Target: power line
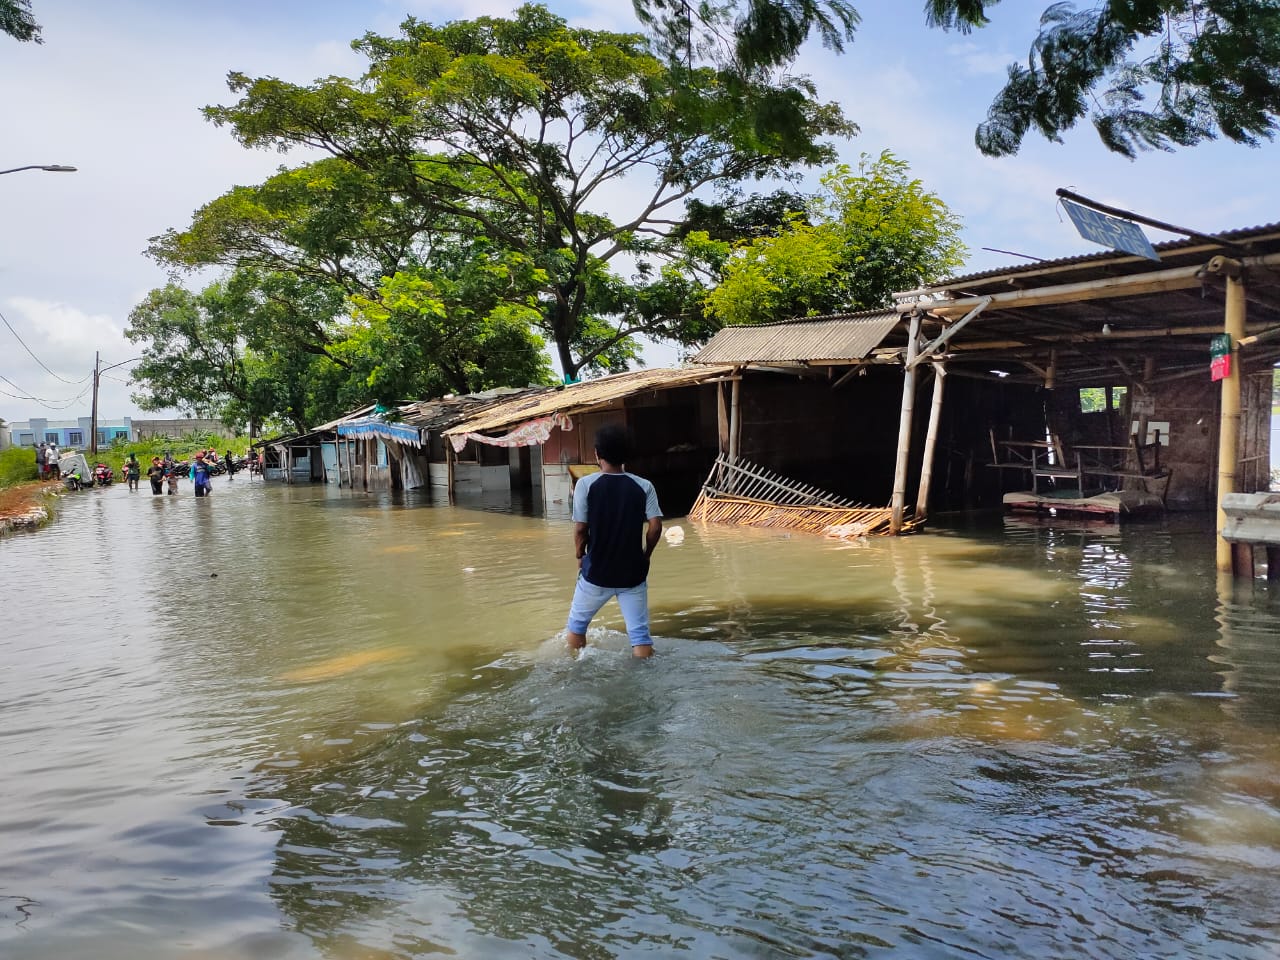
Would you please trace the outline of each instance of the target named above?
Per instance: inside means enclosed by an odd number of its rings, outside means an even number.
[[[3,312],[0,312],[0,319],[31,357],[48,373],[57,379],[65,383],[72,385],[78,385],[85,382],[93,376],[91,374],[77,381],[73,381],[63,377],[53,371],[30,349],[4,315]]]
[[[32,401],[53,410],[65,410],[76,403],[92,390],[91,384],[74,397],[66,400],[50,400],[38,397],[2,375],[0,375],[0,379],[23,395],[14,394],[4,390],[0,389],[0,393],[15,399]]]

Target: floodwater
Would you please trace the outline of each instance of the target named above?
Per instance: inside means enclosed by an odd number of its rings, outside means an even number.
[[[0,542],[0,578],[6,594],[0,651],[0,954],[9,960],[510,958],[1065,957],[1277,958],[1280,949],[1280,590],[1261,581],[1220,600],[1204,517],[1114,528],[1049,529],[987,517],[915,538],[855,544],[686,524],[683,544],[659,546],[650,583],[659,656],[633,664],[615,612],[593,627],[587,657],[565,657],[559,639],[574,571],[570,526],[559,520],[247,481],[242,475],[204,501],[110,488],[65,498],[54,526]]]

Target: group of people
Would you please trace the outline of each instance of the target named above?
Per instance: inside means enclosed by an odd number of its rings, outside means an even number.
[[[56,442],[47,443],[42,441],[35,450],[35,457],[40,480],[55,479],[61,479],[60,465],[61,454]]]
[[[240,465],[231,451],[227,451],[224,458],[220,458],[214,449],[197,451],[189,465],[181,464],[167,451],[163,458],[155,455],[145,472],[154,496],[164,493],[171,495],[177,493],[179,476],[188,475],[193,482],[194,493],[198,497],[209,496],[212,492],[212,478],[218,464],[222,464],[229,479],[233,479]],[[130,453],[124,464],[124,471],[130,490],[137,490],[143,472],[141,463],[135,454]],[[256,452],[251,450],[248,459],[251,465],[256,461]]]

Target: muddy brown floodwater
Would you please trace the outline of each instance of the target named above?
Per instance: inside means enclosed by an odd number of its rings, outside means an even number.
[[[1261,583],[1218,597],[1207,518],[1179,518],[1120,529],[1048,529],[992,517],[955,520],[935,534],[859,545],[686,524],[683,544],[659,546],[650,583],[659,656],[632,664],[616,612],[593,626],[588,657],[572,662],[559,645],[574,570],[570,526],[538,516],[248,482],[241,476],[204,501],[110,488],[66,498],[49,529],[0,541],[5,602],[0,643],[0,954],[9,960],[330,958],[881,957],[1269,958],[1280,951],[1280,590]]]

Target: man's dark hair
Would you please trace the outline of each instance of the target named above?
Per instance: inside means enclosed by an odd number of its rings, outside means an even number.
[[[594,443],[596,452],[599,457],[613,465],[621,467],[630,456],[631,448],[630,439],[626,429],[619,425],[611,424],[601,427],[596,433]]]

